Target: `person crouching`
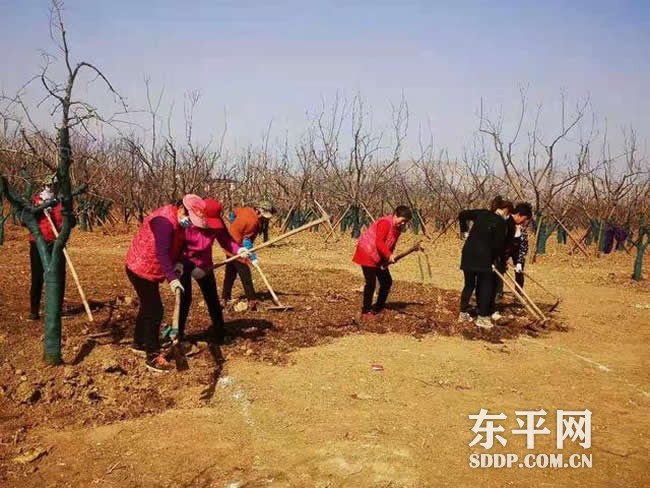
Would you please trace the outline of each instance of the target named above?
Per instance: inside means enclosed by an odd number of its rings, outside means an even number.
[[[402,231],[402,227],[412,219],[412,212],[407,206],[397,206],[392,215],[384,216],[376,220],[359,238],[352,261],[361,266],[365,281],[363,296],[362,319],[371,320],[384,309],[392,284],[392,279],[388,266],[394,262],[394,250]],[[372,305],[377,281],[379,282],[379,290],[376,303]]]

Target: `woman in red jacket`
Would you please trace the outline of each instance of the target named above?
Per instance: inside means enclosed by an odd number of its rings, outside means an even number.
[[[397,206],[392,215],[383,216],[373,223],[360,237],[352,260],[361,266],[365,280],[363,296],[362,319],[372,319],[383,310],[392,285],[392,278],[387,266],[395,261],[393,253],[400,235],[402,227],[412,219],[412,212],[407,206]],[[372,303],[377,281],[379,281],[379,289],[377,301],[373,307]]]
[[[34,235],[30,232],[29,236],[30,246],[31,285],[30,292],[30,311],[32,320],[39,320],[40,316],[40,306],[44,282],[44,269],[36,243]],[[36,216],[40,231],[50,251],[50,253],[56,239],[56,235],[49,220],[43,211]],[[33,206],[38,206],[46,202],[54,200],[56,197],[51,188],[55,183],[54,179],[50,178],[41,192],[33,196],[32,200]],[[62,203],[57,203],[49,209],[51,219],[58,233],[61,230],[63,221],[62,214]],[[63,277],[63,283],[65,284],[66,276],[66,262],[63,258],[59,263],[60,269],[60,273]],[[60,309],[62,309],[65,285],[64,287],[60,299]]]
[[[132,242],[126,256],[126,273],[139,298],[139,306],[134,335],[132,350],[142,353],[147,357],[146,366],[153,371],[166,371],[172,369],[164,354],[160,354],[159,330],[163,316],[163,307],[159,287],[160,282],[167,281],[172,291],[185,291],[179,279],[181,255],[185,241],[184,228],[194,225],[201,228],[206,228],[204,199],[194,195],[186,195],[178,206],[173,204],[158,208],[146,218]]]

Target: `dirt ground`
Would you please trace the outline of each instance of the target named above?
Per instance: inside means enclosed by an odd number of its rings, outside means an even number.
[[[308,233],[260,253],[261,263],[281,299],[295,308],[285,313],[264,310],[226,313],[228,343],[190,359],[190,371],[154,374],[127,348],[137,307],[123,269],[123,257],[132,235],[76,232],[68,248],[95,313],[95,323],[87,323],[71,278],[68,283],[64,327],[64,367],[46,367],[41,363],[42,324],[28,320],[29,265],[24,230],[9,227],[6,244],[0,248],[0,486],[19,487],[388,487],[477,486],[649,486],[650,378],[647,347],[650,336],[650,285],[630,281],[633,257],[621,252],[589,260],[551,242],[549,254],[530,267],[530,273],[563,299],[546,328],[530,325],[523,309],[506,298],[503,324],[487,332],[456,322],[461,275],[458,266],[461,243],[450,234],[428,249],[432,274],[429,279],[424,258],[410,257],[393,267],[394,284],[390,309],[374,324],[359,323],[361,272],[349,261],[355,243],[349,238],[324,244],[323,234]],[[592,453],[592,469],[471,469],[468,454],[486,450],[468,445],[474,437],[468,417],[483,408],[505,415],[507,447],[491,451],[527,455],[525,440],[514,434],[516,410],[547,410],[546,424],[554,435],[536,437],[535,453],[555,453],[555,411],[589,409],[592,413],[592,448],[585,451],[573,444],[565,453]],[[209,319],[196,286],[188,330],[200,341]],[[527,289],[545,311],[554,300],[529,283]],[[398,246],[405,249],[414,238],[410,236]],[[171,294],[164,288],[166,304],[171,305]],[[257,290],[264,291],[262,281],[256,277]]]

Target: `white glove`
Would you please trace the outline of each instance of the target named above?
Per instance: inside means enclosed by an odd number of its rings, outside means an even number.
[[[523,268],[521,263],[517,263],[515,268],[515,272],[519,274],[522,274],[523,272]]]
[[[54,199],[55,197],[54,193],[48,188],[46,188],[38,194],[40,198],[43,202],[47,202]]]
[[[174,269],[177,276],[178,277],[182,276],[184,272],[184,265],[181,263],[179,262],[175,264]]]
[[[169,284],[173,294],[177,293],[176,292],[176,290],[180,290],[182,294],[183,293],[186,292],[178,279],[174,279],[176,280],[172,280]]]
[[[193,269],[191,273],[192,277],[196,279],[196,280],[200,280],[206,277],[207,273],[202,269],[197,267]]]
[[[466,240],[468,238],[469,232],[464,232],[462,233],[461,234],[461,238],[462,240]]]
[[[250,253],[248,249],[244,247],[240,247],[237,251],[237,254],[240,258],[245,259],[249,257]]]
[[[259,259],[257,258],[251,260],[251,265],[255,266],[256,268],[259,264]]]

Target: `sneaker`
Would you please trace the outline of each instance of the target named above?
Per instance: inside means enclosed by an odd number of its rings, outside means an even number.
[[[174,367],[173,364],[167,360],[164,354],[157,354],[146,361],[145,366],[150,370],[156,372],[167,372],[175,368]]]
[[[491,316],[491,319],[496,322],[497,321],[501,319],[502,319],[502,315],[498,312],[494,312]]]
[[[458,322],[470,322],[472,321],[472,317],[469,313],[465,312],[460,312],[458,318]]]
[[[490,318],[491,317],[483,316],[479,316],[476,320],[475,325],[480,328],[486,329],[488,330],[494,327],[494,326]]]
[[[129,350],[136,355],[140,357],[146,358],[147,354],[145,349],[142,345],[135,343],[133,343],[129,346]]]

